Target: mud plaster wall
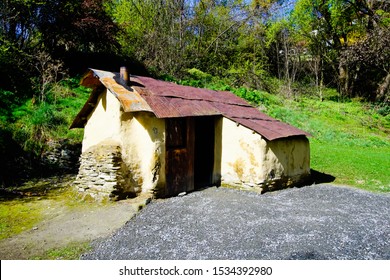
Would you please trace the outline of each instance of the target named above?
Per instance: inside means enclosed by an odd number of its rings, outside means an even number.
[[[114,95],[107,91],[101,94],[96,105],[94,109],[90,115],[84,129],[84,136],[82,146],[82,152],[86,151],[91,147],[107,139],[114,140],[121,143],[120,134],[120,123],[121,107],[119,102]]]
[[[162,185],[164,185],[165,179],[165,121],[162,119],[157,119],[152,113],[144,112],[138,113],[123,113],[121,117],[120,136],[122,143],[122,158],[129,171],[128,174],[128,179],[135,185],[139,192],[150,192]]]
[[[306,177],[310,172],[310,155],[309,142],[305,137],[299,138],[288,138],[271,141],[267,141],[260,135],[247,128],[228,119],[224,118],[222,132],[222,162],[221,167],[222,183],[231,184],[246,184],[250,186],[257,186],[261,187],[272,184],[276,181],[283,181],[287,185],[297,182],[302,178]]]

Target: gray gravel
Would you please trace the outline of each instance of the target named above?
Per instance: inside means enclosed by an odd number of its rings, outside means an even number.
[[[390,195],[377,194],[363,191],[348,187],[338,187],[330,185],[314,185],[308,187],[288,189],[261,195],[255,193],[215,187],[189,194],[185,196],[153,201],[124,226],[109,238],[95,242],[92,251],[81,257],[85,259],[190,259],[273,259],[390,259]]]

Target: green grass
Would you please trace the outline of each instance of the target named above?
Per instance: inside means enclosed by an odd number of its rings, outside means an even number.
[[[19,106],[13,108],[11,116],[6,119],[3,115],[4,123],[8,123],[6,128],[13,133],[13,139],[22,146],[25,151],[40,154],[45,148],[45,144],[48,139],[66,139],[71,143],[77,143],[81,142],[83,130],[69,130],[69,127],[79,111],[82,108],[90,93],[90,89],[80,86],[77,79],[68,79],[56,84],[53,84],[46,97],[46,101],[40,103],[35,100],[35,98],[29,99]]]
[[[10,237],[14,235],[30,229],[40,221],[41,221],[43,216],[42,214],[44,210],[41,206],[33,201],[27,202],[26,201],[22,203],[18,200],[13,200],[11,201],[1,202],[0,207],[0,240]]]
[[[83,242],[81,243],[72,243],[67,246],[66,247],[49,250],[42,255],[37,256],[30,258],[33,260],[75,260],[79,259],[81,255],[91,249],[91,247],[90,242]]]
[[[316,139],[311,139],[311,165],[312,169],[329,174],[336,177],[335,183],[349,185],[371,191],[382,192],[390,192],[390,147],[367,147],[349,144],[348,146],[337,143],[319,141]]]

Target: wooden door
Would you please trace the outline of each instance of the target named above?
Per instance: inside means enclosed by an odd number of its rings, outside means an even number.
[[[172,118],[166,120],[166,196],[173,196],[183,192],[193,191],[194,187],[194,180],[193,175],[194,171],[193,162],[194,139],[193,134],[193,121],[189,118]]]

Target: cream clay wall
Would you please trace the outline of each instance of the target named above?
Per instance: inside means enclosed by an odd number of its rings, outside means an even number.
[[[273,180],[293,176],[299,176],[305,174],[309,174],[310,168],[310,162],[309,143],[306,138],[297,138],[277,140],[269,142],[253,131],[226,118],[223,118],[222,137],[222,149],[221,168],[222,182],[229,184],[263,184],[272,179]]]
[[[89,115],[88,120],[84,129],[84,137],[82,145],[82,152],[86,151],[91,147],[103,141],[108,139],[113,140],[120,142],[120,116],[121,112],[120,108],[120,104],[113,94],[109,93],[107,94],[108,91],[105,91],[99,98],[96,106],[91,114]]]
[[[121,131],[120,131],[122,142],[122,158],[124,162],[129,170],[129,180],[138,187],[139,191],[144,193],[152,190],[156,188],[158,184],[165,182],[165,122],[163,119],[158,119],[151,113],[143,112],[141,113],[123,113],[121,119]]]

